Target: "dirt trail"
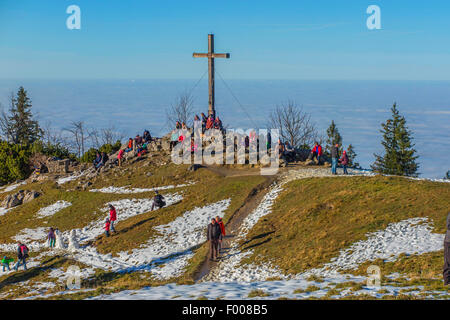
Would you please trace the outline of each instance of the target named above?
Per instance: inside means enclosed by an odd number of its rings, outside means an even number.
[[[222,255],[228,251],[233,240],[236,237],[243,220],[256,208],[266,193],[268,188],[277,178],[277,176],[266,176],[266,180],[253,189],[252,190],[247,197],[243,205],[233,213],[225,226],[226,235],[222,243]],[[210,272],[210,270],[216,266],[218,262],[209,261],[209,251],[208,255],[196,274],[195,277],[195,281],[198,281]]]

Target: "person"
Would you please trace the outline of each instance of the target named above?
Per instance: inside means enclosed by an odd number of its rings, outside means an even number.
[[[225,235],[225,227],[221,217],[217,216],[216,219],[216,221],[219,225],[221,230],[222,238],[225,237],[226,233]],[[219,240],[219,247],[218,251],[220,254],[222,247],[222,240]]]
[[[446,234],[444,240],[444,266],[443,270],[444,282],[445,285],[450,285],[450,213],[449,211],[447,218],[446,224],[447,228]]]
[[[294,148],[290,145],[288,141],[285,142],[284,150],[284,154],[286,159],[292,161],[295,159],[295,152]]]
[[[334,147],[333,145],[331,148],[331,153],[332,165],[331,170],[332,174],[336,175],[337,173],[336,168],[337,170],[337,166],[339,155],[339,145],[337,142]]]
[[[133,139],[130,137],[128,141],[127,148],[126,147],[125,152],[127,152],[127,153],[133,150]]]
[[[219,241],[223,240],[222,239],[222,236],[221,229],[219,225],[213,217],[210,224],[208,224],[207,233],[207,239],[210,243],[210,260],[214,262],[217,258],[218,254],[218,249]]]
[[[122,160],[124,156],[124,151],[125,153],[124,149],[120,149],[117,156],[118,162],[119,167],[121,167],[122,163]]]
[[[191,140],[191,154],[195,153],[197,151],[198,145],[196,144],[195,143],[194,137],[192,137]]]
[[[153,201],[154,199],[152,206],[152,212],[154,209],[154,207],[162,208],[163,207],[166,205],[166,201],[165,203],[164,198],[158,191],[155,191],[155,195]]]
[[[178,130],[180,130],[182,127],[181,123],[178,121],[176,121],[176,126],[174,127]]]
[[[5,268],[9,269],[8,270],[8,271],[12,270],[10,268],[10,263],[14,262],[14,259],[6,257],[5,255],[1,261],[3,268],[3,272],[5,272]]]
[[[214,119],[212,115],[210,115],[207,120],[205,129],[208,130],[212,128],[213,128],[214,123]]]
[[[149,131],[147,130],[145,130],[143,134],[143,141],[146,143],[151,142],[152,138]]]
[[[107,218],[105,221],[104,230],[105,230],[105,234],[108,238],[110,235],[110,220]]]
[[[178,142],[179,136],[179,129],[175,129],[172,131],[170,145],[170,150],[172,151],[175,146]]]
[[[50,249],[51,248],[55,247],[56,239],[55,233],[53,228],[51,227],[49,230],[48,235],[48,240]]]
[[[207,119],[206,115],[202,112],[201,114],[202,120],[201,119],[202,123],[202,133],[204,133],[206,128]]]
[[[343,154],[340,160],[339,161],[343,167],[343,172],[346,176],[348,174],[347,169],[347,167],[349,160],[345,150],[344,149]]]
[[[280,137],[278,140],[278,153],[279,159],[285,159],[285,145],[282,143]]]
[[[117,219],[117,215],[115,207],[113,205],[109,204],[109,211],[110,219],[109,217],[110,223],[110,227],[111,231],[115,233],[116,231],[115,232],[114,224]]]
[[[102,152],[101,157],[101,164],[102,166],[106,164],[106,163],[109,159],[109,157],[106,152]]]
[[[311,151],[310,155],[310,159],[313,160],[315,156],[319,165],[320,163],[320,158],[322,155],[322,149],[321,145],[317,142],[315,142],[313,149]]]
[[[101,166],[102,157],[101,156],[99,152],[97,152],[96,155],[96,157],[94,161],[93,162],[94,168],[97,169]]]
[[[186,124],[184,123],[186,122],[182,122],[182,130],[188,130],[188,128]]]
[[[220,119],[218,118],[220,117],[216,117],[216,118],[213,125],[214,129],[221,130],[222,132],[222,123]]]
[[[136,134],[135,141],[135,149],[141,146],[143,142],[143,141],[142,137],[138,134],[137,136]]]
[[[17,271],[21,264],[22,265],[23,263],[24,269],[25,270],[27,270],[26,263],[26,259],[27,259],[29,255],[28,254],[29,250],[27,246],[24,244],[19,242],[18,245],[18,249],[17,253],[18,259],[16,266],[13,268]]]

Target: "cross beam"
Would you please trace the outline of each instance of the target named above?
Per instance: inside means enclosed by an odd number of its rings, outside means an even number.
[[[208,58],[208,62],[209,84],[209,103],[208,116],[212,114],[215,119],[215,94],[214,73],[214,58],[230,58],[230,53],[214,53],[214,34],[208,34],[208,53],[193,53],[193,58]]]

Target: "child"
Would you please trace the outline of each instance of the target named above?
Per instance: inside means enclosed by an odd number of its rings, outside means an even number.
[[[110,210],[109,212],[110,216],[109,221],[110,219],[110,227],[111,231],[115,233],[116,232],[115,229],[114,224],[117,219],[117,215],[116,210],[114,206],[110,204],[109,206]]]
[[[48,235],[49,247],[51,248],[55,247],[56,238],[55,233],[53,228],[50,228]]]
[[[117,157],[118,159],[118,163],[119,167],[121,167],[123,156],[124,158],[124,149],[120,149]]]
[[[5,272],[5,267],[7,267],[9,272],[11,270],[9,264],[15,261],[13,260],[15,259],[11,259],[5,256],[4,256],[2,260],[1,261],[3,268],[3,272]]]
[[[106,236],[109,237],[110,235],[110,220],[107,218],[105,222],[105,226],[104,227]]]

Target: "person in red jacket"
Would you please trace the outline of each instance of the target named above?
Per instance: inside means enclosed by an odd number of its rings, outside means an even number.
[[[341,159],[339,159],[339,161],[343,167],[343,172],[346,176],[348,174],[347,170],[347,166],[349,162],[349,160],[345,150],[344,149]]]
[[[114,206],[110,204],[109,206],[110,212],[109,210],[110,219],[109,217],[110,223],[110,228],[112,232],[116,232],[114,226],[114,224],[117,219],[117,215],[116,210]]]
[[[312,160],[313,160],[315,156],[319,165],[320,163],[320,158],[322,155],[323,154],[321,145],[317,142],[315,142],[314,146],[311,151],[310,158]]]
[[[105,222],[104,228],[106,236],[109,237],[110,235],[110,222],[108,218],[107,218]]]
[[[216,221],[219,225],[221,230],[222,238],[225,237],[225,228],[224,224],[222,220],[223,219],[218,216],[216,217]],[[222,239],[220,239],[219,242],[218,249],[219,253],[221,252],[222,244]]]

